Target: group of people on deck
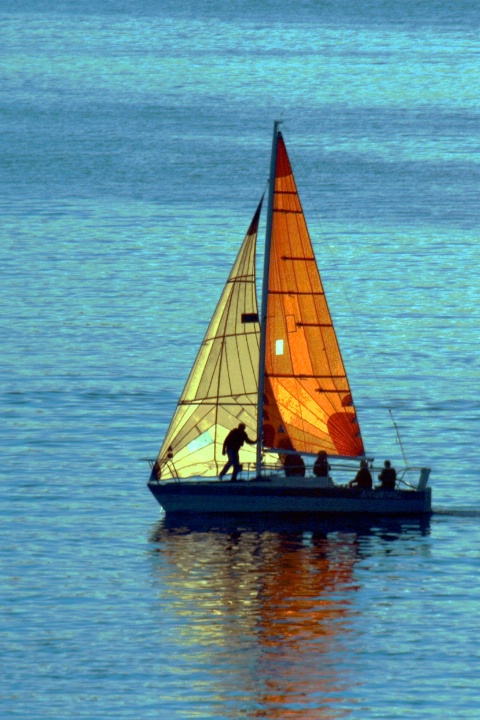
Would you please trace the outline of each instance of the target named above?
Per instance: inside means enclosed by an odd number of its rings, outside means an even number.
[[[245,442],[251,445],[257,444],[258,440],[252,440],[247,436],[245,424],[241,423],[227,435],[223,444],[222,453],[227,456],[228,460],[218,476],[221,480],[228,471],[233,466],[231,481],[236,481],[238,474],[243,469],[239,459],[239,451]],[[289,451],[281,455],[284,470],[286,477],[304,477],[306,469],[302,457],[296,452]],[[360,468],[355,477],[349,484],[350,488],[373,489],[373,481],[367,460],[361,459]],[[395,489],[396,481],[396,470],[391,465],[390,460],[385,460],[383,469],[378,476],[380,483],[378,489],[390,491]],[[326,451],[319,451],[313,467],[314,475],[318,478],[324,478],[327,483],[333,485],[330,476],[330,467]]]
[[[373,489],[373,481],[367,460],[362,460],[360,464],[360,468],[355,478],[349,483],[349,487],[364,489]],[[396,482],[396,470],[391,465],[390,460],[385,460],[383,469],[378,476],[380,483],[379,489],[386,490],[394,490]]]

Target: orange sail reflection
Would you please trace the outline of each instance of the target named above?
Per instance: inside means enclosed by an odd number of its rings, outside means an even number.
[[[218,532],[171,533],[160,530],[156,538],[161,543],[158,550],[159,598],[162,608],[162,622],[165,623],[164,608],[177,616],[179,646],[186,657],[199,652],[208,671],[208,692],[232,708],[232,695],[248,699],[248,717],[256,716],[254,708],[259,708],[258,717],[282,720],[292,718],[306,720],[332,720],[341,716],[339,705],[351,681],[338,666],[338,656],[343,652],[343,639],[350,626],[352,594],[356,589],[352,571],[358,556],[358,542],[356,533],[320,537],[309,533],[287,534],[246,530],[232,533]],[[233,672],[236,678],[234,690],[226,680]]]
[[[264,589],[259,636],[259,642],[266,650],[264,656],[268,678],[266,691],[260,701],[264,709],[259,716],[275,720],[332,720],[341,716],[337,704],[341,702],[342,694],[351,687],[351,678],[343,677],[337,668],[334,658],[342,651],[342,636],[349,631],[349,620],[352,610],[348,594],[356,590],[352,570],[357,558],[358,546],[356,535],[342,535],[332,538],[317,539],[311,546],[300,553],[296,549],[278,548],[282,556],[282,572],[280,577],[268,565],[265,569],[266,584]],[[275,661],[270,669],[268,660],[273,657]]]

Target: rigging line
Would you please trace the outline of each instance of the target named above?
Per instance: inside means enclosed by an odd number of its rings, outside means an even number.
[[[391,408],[388,408],[392,421],[394,427],[396,432],[398,443],[400,447],[403,459],[406,467],[408,468],[409,464],[406,455],[400,435],[397,425],[393,416],[393,414]]]

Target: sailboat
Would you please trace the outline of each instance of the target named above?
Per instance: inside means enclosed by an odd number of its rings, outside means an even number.
[[[365,452],[357,414],[282,132],[278,120],[274,124],[268,192],[262,286],[260,308],[257,300],[256,245],[263,199],[259,203],[232,268],[183,391],[156,460],[152,461],[148,487],[166,513],[244,513],[261,515],[354,513],[391,515],[431,513],[431,489],[427,485],[431,469],[406,467],[398,472],[395,489],[352,487],[340,478],[356,473],[360,464],[375,475],[374,459]],[[241,473],[222,474],[226,459],[224,443],[230,431],[240,425],[250,441],[240,448]],[[328,476],[314,473],[314,461],[320,454],[328,459]]]

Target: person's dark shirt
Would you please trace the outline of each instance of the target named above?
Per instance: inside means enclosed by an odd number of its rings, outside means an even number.
[[[329,473],[330,466],[327,460],[323,458],[317,458],[314,464],[313,469],[315,476],[320,477],[327,477]]]
[[[357,474],[354,482],[356,487],[364,489],[372,489],[373,484],[371,474],[368,468],[365,467],[360,469]]]
[[[246,433],[243,429],[237,427],[231,431],[227,436],[224,442],[224,449],[228,448],[229,449],[238,452],[245,442],[249,444],[255,444],[255,442],[249,439]]]
[[[301,456],[297,454],[285,454],[283,464],[284,464],[285,474],[287,477],[296,476],[305,477],[305,465],[303,460]]]
[[[384,467],[378,477],[381,483],[381,488],[385,490],[394,490],[396,481],[396,472],[394,468],[390,467]]]

